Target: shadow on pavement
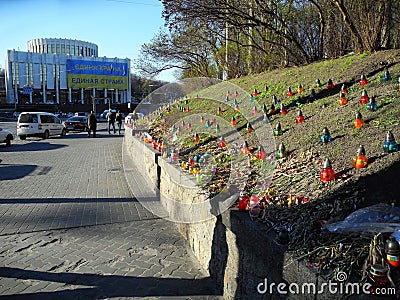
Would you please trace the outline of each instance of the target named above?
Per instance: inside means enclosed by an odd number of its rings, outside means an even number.
[[[36,170],[37,166],[38,165],[22,165],[0,164],[0,181],[5,180],[10,180],[19,179],[29,175],[30,174]]]
[[[108,203],[119,203],[128,202],[128,203],[135,202],[139,202],[134,198],[21,198],[1,199],[0,197],[0,205],[3,204],[39,204],[62,203],[97,203],[101,202]],[[2,176],[0,173],[0,178]]]
[[[31,151],[39,151],[54,150],[66,147],[69,145],[56,144],[52,144],[48,142],[29,142],[31,143],[21,144],[14,144],[10,147],[0,147],[0,152],[12,152]]]
[[[107,275],[103,275],[83,273],[58,273],[19,269],[15,268],[0,267],[0,274],[1,277],[25,280],[33,280],[63,283],[66,285],[65,290],[30,293],[25,293],[17,295],[8,295],[0,296],[0,299],[100,299],[116,297],[147,297],[151,296],[155,297],[162,296],[217,296],[214,283],[210,277],[199,279],[173,278],[139,277],[133,276]],[[80,288],[72,289],[71,285],[87,286],[87,288],[78,287]]]

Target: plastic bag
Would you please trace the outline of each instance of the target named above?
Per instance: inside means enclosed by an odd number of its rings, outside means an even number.
[[[345,233],[350,232],[361,232],[363,231],[376,233],[383,232],[392,232],[400,230],[400,207],[396,207],[386,204],[377,204],[353,212],[342,221],[329,224],[326,224],[326,228],[331,232]]]

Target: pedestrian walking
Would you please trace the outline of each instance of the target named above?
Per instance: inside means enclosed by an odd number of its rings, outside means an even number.
[[[95,115],[94,111],[91,111],[90,115],[89,115],[87,120],[88,130],[88,136],[89,138],[92,130],[93,132],[93,136],[95,139],[96,135],[97,123],[97,119]]]
[[[122,118],[122,114],[119,110],[116,115],[116,120],[118,127],[118,134],[121,134]]]
[[[110,133],[111,129],[111,125],[112,126],[114,134],[116,133],[115,124],[115,116],[114,111],[113,113],[111,109],[110,109],[106,116],[106,118],[108,122],[108,132],[110,135],[111,131]]]

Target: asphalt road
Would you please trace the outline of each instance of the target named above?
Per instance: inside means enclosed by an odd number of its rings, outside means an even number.
[[[86,133],[71,133],[64,137],[54,137],[47,140],[32,138],[22,141],[17,138],[10,147],[0,146],[0,299],[103,299],[107,298],[120,299],[213,299],[220,298],[213,282],[201,268],[174,224],[156,217],[143,208],[132,196],[125,178],[122,161],[122,135],[107,134],[106,124],[99,124],[98,138],[87,138]],[[0,126],[15,132],[17,122],[0,122]]]

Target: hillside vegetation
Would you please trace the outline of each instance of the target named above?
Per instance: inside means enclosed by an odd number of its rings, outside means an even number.
[[[339,59],[319,62],[302,67],[286,68],[231,80],[235,84],[250,94],[256,89],[261,93],[254,98],[261,106],[265,105],[269,109],[274,95],[278,98],[277,113],[267,112],[271,130],[280,122],[284,133],[274,139],[276,146],[283,142],[288,152],[288,157],[277,160],[271,185],[263,190],[255,190],[252,184],[258,172],[251,175],[244,190],[259,197],[262,208],[256,221],[264,223],[267,229],[279,232],[286,230],[289,234],[288,248],[296,256],[305,260],[321,272],[326,271],[333,277],[336,271],[344,270],[347,274],[362,275],[362,266],[368,255],[370,241],[374,233],[364,230],[354,234],[332,233],[325,229],[325,225],[342,220],[355,210],[378,203],[386,203],[400,206],[399,174],[400,170],[400,152],[385,154],[381,148],[388,131],[392,132],[397,142],[400,142],[400,91],[398,87],[400,72],[400,50],[390,50],[370,54],[350,55]],[[238,122],[237,129],[248,143],[254,157],[258,144],[257,139],[246,133],[246,120],[231,108],[209,100],[192,98],[185,103],[172,104],[170,114],[154,115],[150,132],[154,139],[164,139],[169,128],[186,115],[181,108],[188,105],[192,114],[215,114],[218,106],[222,106],[222,117],[229,122],[233,116]],[[206,186],[212,192],[217,192],[223,187],[229,172],[230,160],[223,156],[221,149],[216,146],[217,137],[202,134],[198,143],[193,142],[192,136],[182,142],[180,162],[185,162],[196,154],[210,152],[219,158],[219,171]],[[326,183],[322,182],[319,176],[326,158],[330,159],[336,178]],[[368,162],[366,167],[359,169],[354,168],[352,162],[360,145],[364,146]],[[376,101],[377,111],[371,111],[359,102],[363,89]],[[323,145],[320,140],[324,126],[329,129],[333,141]],[[339,105],[340,93],[344,83],[347,90],[347,105]],[[355,128],[354,123],[357,112],[361,112],[364,122],[362,128]],[[300,125],[294,122],[300,108],[305,119]],[[381,80],[387,70],[393,79],[387,81]],[[282,103],[288,111],[284,116],[278,112]],[[368,82],[364,87],[360,85],[361,74],[365,76]],[[329,78],[334,82],[334,89],[327,89]],[[295,94],[289,98],[286,94],[289,86]],[[252,168],[258,169],[257,160],[252,159]],[[327,259],[325,255],[328,250],[336,254]],[[303,93],[296,93],[299,83],[303,88]],[[311,90],[315,89],[315,97],[310,99]],[[316,87],[316,79],[321,81],[322,86]],[[276,153],[268,153],[271,158]]]

